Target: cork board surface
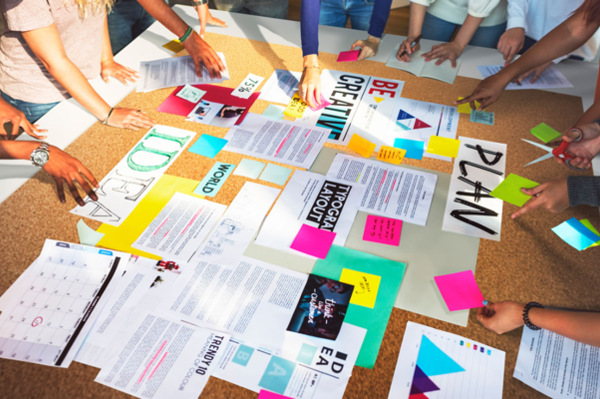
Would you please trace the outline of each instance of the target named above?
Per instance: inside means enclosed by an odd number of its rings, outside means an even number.
[[[599,249],[578,252],[561,241],[550,229],[571,217],[589,218],[595,226],[600,226],[598,209],[581,206],[556,215],[539,209],[513,222],[510,217],[517,207],[504,203],[502,242],[481,240],[476,275],[480,287],[488,300],[497,301],[508,299],[523,302],[535,300],[548,305],[588,309],[600,309],[600,297],[596,292],[600,279],[596,261]],[[526,163],[541,156],[543,152],[521,142],[520,138],[530,138],[529,129],[543,121],[561,132],[570,127],[582,113],[581,98],[530,90],[506,92],[489,110],[495,112],[496,124],[492,126],[470,123],[468,115],[460,115],[458,135],[508,143],[507,171],[540,182],[566,176],[573,172],[551,160],[523,168]],[[68,212],[77,204],[69,196],[63,205],[57,199],[53,180],[42,170],[0,205],[0,225],[4,227],[0,239],[3,268],[0,278],[0,293],[4,292],[37,257],[46,238],[78,243],[76,224],[79,217]],[[521,335],[521,329],[499,336],[486,330],[476,321],[475,310],[471,310],[468,329],[394,308],[375,368],[371,370],[356,367],[345,394],[345,398],[387,398],[407,320],[465,336],[506,352],[504,398],[541,398],[546,397],[512,377]],[[66,370],[0,359],[0,385],[5,398],[126,398],[130,396],[93,382],[99,370],[75,362]],[[207,33],[205,38],[215,49],[225,54],[232,78],[224,86],[235,88],[249,72],[267,78],[278,68],[302,71],[301,49]],[[403,97],[449,105],[456,99],[472,92],[479,80],[457,77],[454,85],[416,77],[372,61],[336,63],[337,55],[321,53],[320,67],[405,81]],[[67,148],[67,152],[82,161],[100,181],[146,132],[115,129],[96,123]],[[186,122],[183,117],[160,113],[155,110],[173,89],[166,89],[147,93],[131,93],[118,106],[142,109],[159,123],[198,132],[224,137],[226,129]],[[223,151],[212,160],[185,151],[166,173],[200,181],[216,161],[239,164],[242,155]],[[212,377],[200,398],[256,398],[257,394]],[[231,175],[213,201],[229,204],[248,178]],[[406,159],[405,163],[451,174],[452,163],[424,158],[423,162]],[[250,112],[261,113],[269,103],[258,100]],[[101,223],[86,219],[91,228],[98,228]]]

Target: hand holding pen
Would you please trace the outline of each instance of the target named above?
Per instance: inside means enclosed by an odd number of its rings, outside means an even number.
[[[403,41],[399,48],[397,55],[397,59],[404,62],[409,62],[410,60],[409,55],[416,51],[420,50],[420,41],[423,35],[419,35],[419,36],[415,38],[407,37],[407,39]]]

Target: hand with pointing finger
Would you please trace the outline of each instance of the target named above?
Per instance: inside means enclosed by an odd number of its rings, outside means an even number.
[[[531,195],[532,197],[520,210],[512,214],[511,218],[514,219],[526,213],[539,207],[542,207],[553,213],[558,213],[563,211],[570,207],[567,179],[565,178],[549,181],[531,189],[521,189],[524,194]]]
[[[475,101],[477,101],[481,104],[478,110],[481,111],[488,107],[492,104],[496,102],[501,95],[505,88],[510,82],[511,80],[505,77],[503,71],[502,71],[481,81],[472,93],[472,94],[459,101],[454,102],[454,105],[458,105],[468,103],[470,103],[472,110],[476,110]]]
[[[502,54],[505,61],[505,66],[511,63],[514,57],[523,47],[525,39],[525,29],[517,27],[515,28],[507,29],[504,34],[500,37],[497,47]]]

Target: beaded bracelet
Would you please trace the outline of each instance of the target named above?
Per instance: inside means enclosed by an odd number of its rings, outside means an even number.
[[[182,43],[190,36],[193,31],[193,29],[192,28],[188,26],[188,28],[184,34],[183,36],[178,39],[180,43]]]
[[[529,302],[525,307],[523,312],[523,316],[524,324],[529,328],[532,330],[540,330],[541,328],[531,323],[529,319],[529,312],[531,308],[535,307],[540,308],[544,308],[544,306],[539,303],[535,302]]]

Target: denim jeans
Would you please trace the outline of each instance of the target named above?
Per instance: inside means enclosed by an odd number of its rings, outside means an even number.
[[[2,92],[1,91],[0,95],[5,101],[15,108],[24,113],[27,119],[30,123],[34,123],[47,113],[49,111],[56,106],[60,102],[46,103],[34,103],[18,100],[13,98]]]
[[[338,27],[345,27],[347,23],[348,19],[350,19],[352,29],[368,31],[369,27],[374,5],[374,0],[322,0],[319,19],[319,24],[324,25]]]
[[[117,0],[107,17],[110,40],[113,54],[117,54],[121,50],[149,27],[155,20],[136,0]]]
[[[209,0],[209,7],[214,9],[215,8],[221,11],[233,12],[273,18],[283,19],[287,19],[288,15],[288,0]]]
[[[450,42],[456,29],[463,25],[454,24],[437,17],[429,13],[426,13],[422,29],[422,35],[424,39],[434,40],[444,42]],[[506,21],[504,23],[492,26],[478,28],[468,45],[483,47],[496,48],[501,35],[506,31]]]

